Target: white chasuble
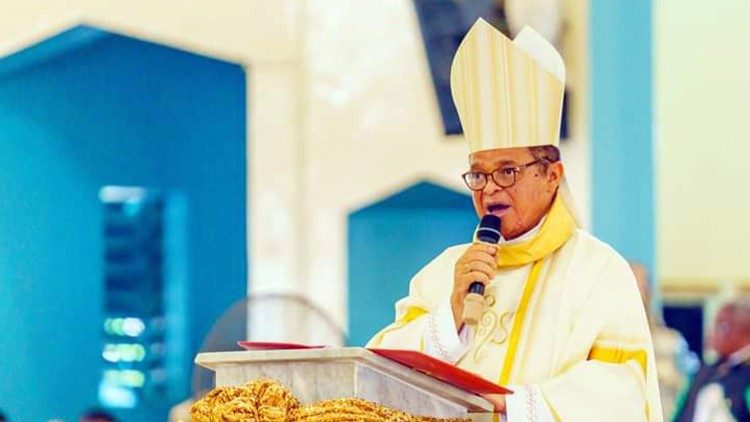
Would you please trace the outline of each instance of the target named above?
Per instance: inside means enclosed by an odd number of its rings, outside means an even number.
[[[523,412],[511,412],[511,402],[524,393],[535,399],[551,419],[565,421],[661,421],[662,417],[653,352],[646,316],[633,274],[625,260],[609,246],[577,228],[559,194],[540,229],[530,240],[511,245],[499,245],[497,274],[485,290],[488,307],[473,332],[456,333],[449,304],[453,283],[454,265],[469,245],[460,245],[449,248],[422,269],[411,281],[409,295],[396,303],[396,321],[369,340],[368,347],[411,349],[426,352],[516,391],[515,398],[508,397],[508,422],[536,419]]]

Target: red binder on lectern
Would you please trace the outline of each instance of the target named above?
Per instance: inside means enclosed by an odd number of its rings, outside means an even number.
[[[452,385],[462,390],[475,394],[512,394],[512,391],[499,385],[493,383],[475,374],[420,352],[411,350],[370,348],[369,350],[379,355]],[[321,345],[309,345],[294,343],[268,342],[240,341],[236,343],[241,347],[248,350],[278,350],[301,349],[317,349],[325,347]]]
[[[442,381],[455,386],[465,391],[477,394],[512,394],[512,391],[499,385],[493,383],[471,372],[462,369],[438,359],[420,352],[411,350],[385,349],[372,348],[368,350],[409,367],[416,371],[424,373]]]

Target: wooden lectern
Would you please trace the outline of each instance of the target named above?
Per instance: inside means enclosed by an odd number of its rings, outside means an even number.
[[[491,420],[492,405],[481,397],[463,390],[386,358],[364,348],[322,348],[319,349],[245,351],[202,353],[195,358],[196,363],[215,372],[216,386],[231,386],[242,385],[255,379],[265,377],[275,379],[284,385],[304,404],[327,399],[356,397],[368,400],[416,415],[449,418],[471,417],[475,420]]]

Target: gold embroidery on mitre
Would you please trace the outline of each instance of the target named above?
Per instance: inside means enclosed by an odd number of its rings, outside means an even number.
[[[508,148],[547,145],[558,146],[565,81],[564,65],[558,51],[539,34],[531,28],[524,28],[513,41],[508,38],[485,21],[480,18],[471,28],[459,46],[453,61],[451,71],[451,90],[465,136],[471,152],[500,148]]]

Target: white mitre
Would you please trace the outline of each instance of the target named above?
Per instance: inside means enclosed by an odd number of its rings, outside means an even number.
[[[565,65],[558,51],[537,32],[526,26],[513,41],[481,18],[476,21],[462,41],[453,60],[451,71],[451,90],[465,136],[471,152],[502,148],[526,147],[548,145],[558,146],[565,84]]]

